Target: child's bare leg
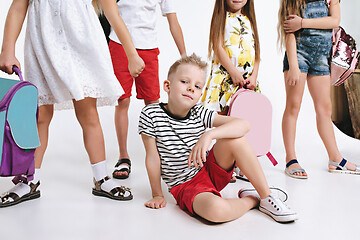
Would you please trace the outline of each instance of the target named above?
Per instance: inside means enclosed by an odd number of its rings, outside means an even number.
[[[316,119],[318,131],[327,151],[330,160],[335,162],[339,162],[343,159],[338,149],[336,142],[332,123],[331,118],[332,108],[330,96],[330,76],[328,75],[326,76],[308,76],[308,85],[309,91],[313,99],[315,109],[316,113]],[[356,166],[352,163],[348,162],[346,165],[347,168],[351,170],[355,170]],[[329,165],[329,168],[335,169],[335,166]]]
[[[99,118],[96,106],[96,98],[86,98],[83,100],[77,101],[73,101],[75,109],[76,116],[81,126],[83,131],[83,135],[84,143],[87,153],[88,153],[91,164],[95,164],[105,160],[105,147],[103,134],[99,119]]]
[[[251,209],[255,207],[259,204],[259,200],[255,198],[251,197],[247,197],[236,199],[224,199],[212,193],[208,192],[204,192],[195,196],[193,203],[194,212],[203,218],[209,221],[218,223],[230,221],[237,219]]]
[[[286,164],[293,159],[296,159],[295,146],[296,124],[302,100],[305,84],[306,78],[306,74],[302,72],[299,82],[294,86],[290,86],[285,83],[286,91],[286,105],[282,121],[282,128],[283,138],[286,154]],[[289,170],[296,168],[301,168],[299,164],[296,163],[289,166]],[[308,174],[295,171],[294,175],[305,176]],[[287,70],[284,74],[284,78],[286,78]]]
[[[39,113],[37,123],[40,142],[41,145],[37,148],[36,148],[34,156],[35,156],[35,168],[40,170],[43,159],[48,143],[48,139],[49,127],[51,120],[53,116],[53,105],[43,105],[39,107]]]
[[[213,148],[215,158],[218,165],[222,168],[226,170],[230,170],[235,160],[236,164],[242,171],[252,184],[259,194],[262,199],[268,197],[271,192],[269,188],[264,174],[257,158],[250,145],[246,140],[244,136],[243,138],[229,139],[222,139],[217,141]]]
[[[115,124],[118,141],[120,154],[120,158],[129,158],[127,147],[128,126],[128,111],[130,103],[130,96],[129,98],[121,99],[118,100],[118,106],[115,107]]]

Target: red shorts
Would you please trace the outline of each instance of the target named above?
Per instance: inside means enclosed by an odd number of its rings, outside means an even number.
[[[147,50],[136,50],[145,63],[145,67],[141,74],[135,79],[136,90],[138,99],[143,99],[149,101],[154,101],[160,99],[159,72],[158,58],[159,52],[158,48]],[[122,45],[110,40],[109,44],[109,48],[111,56],[113,66],[115,74],[117,78],[125,92],[119,99],[123,99],[127,98],[131,96],[132,87],[134,79],[130,74],[128,68],[128,60]]]
[[[229,172],[223,169],[216,163],[215,159],[212,148],[207,157],[207,161],[204,163],[204,167],[196,174],[194,178],[186,182],[171,188],[170,192],[173,195],[181,209],[189,211],[194,216],[194,212],[192,206],[194,198],[197,194],[204,192],[211,192],[221,197],[220,191],[229,183],[232,177],[234,166]]]

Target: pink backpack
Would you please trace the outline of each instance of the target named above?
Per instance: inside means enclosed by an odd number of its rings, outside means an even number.
[[[332,85],[338,86],[345,82],[354,72],[359,62],[360,54],[357,50],[355,40],[348,34],[347,34],[343,28],[339,26],[338,28],[333,29],[332,43],[333,47],[332,47],[330,64],[331,80]],[[331,0],[326,0],[328,7],[330,7]]]
[[[338,86],[345,82],[354,72],[359,62],[360,54],[356,48],[356,44],[354,39],[348,34],[345,31],[342,27],[333,29],[332,45],[333,44],[331,55],[330,69],[331,71],[331,84],[337,86]]]
[[[274,166],[277,165],[277,162],[270,152],[271,140],[272,118],[272,106],[270,102],[267,97],[262,94],[249,90],[241,88],[233,95],[230,103],[228,115],[231,116],[240,118],[245,119],[250,122],[251,127],[250,131],[246,134],[246,138],[251,146],[258,157],[265,155],[270,159]]]

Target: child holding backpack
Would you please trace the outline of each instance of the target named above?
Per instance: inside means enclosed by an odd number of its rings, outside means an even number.
[[[104,138],[100,124],[96,105],[116,105],[116,100],[124,92],[118,83],[112,69],[110,56],[105,39],[91,0],[74,1],[70,0],[50,0],[44,1],[30,0],[13,0],[6,20],[3,43],[0,58],[0,70],[11,74],[13,65],[21,67],[15,56],[15,43],[20,33],[25,16],[28,14],[25,42],[25,69],[26,79],[37,86],[39,94],[38,102],[39,106],[38,129],[41,146],[35,150],[35,171],[34,180],[29,183],[19,183],[0,198],[0,207],[6,207],[41,196],[38,188],[40,184],[40,169],[45,151],[47,146],[49,125],[53,115],[54,105],[58,108],[62,109],[74,107],[77,118],[83,130],[84,143],[92,166],[94,183],[93,194],[117,200],[132,200],[132,195],[128,188],[121,186],[107,176],[106,170]],[[120,16],[115,2],[111,0],[94,0],[93,3],[97,6],[101,5],[116,33],[122,41],[129,60],[129,70],[132,75],[139,74],[145,65],[136,52],[127,29]]]
[[[209,45],[208,50],[209,56],[212,56],[212,61],[211,72],[203,96],[201,100],[206,108],[212,109],[225,115],[227,114],[232,94],[233,95],[239,87],[245,87],[255,91],[259,91],[257,80],[260,60],[260,48],[253,0],[248,0],[236,2],[227,0],[216,0],[213,13],[210,29]]]
[[[307,81],[309,90],[314,102],[318,131],[327,151],[329,158],[329,162],[328,166],[329,172],[342,173],[360,174],[360,168],[342,157],[338,149],[335,138],[331,118],[330,81],[330,73],[329,60],[332,43],[331,44],[332,29],[338,26],[340,21],[340,9],[339,0],[333,0],[329,1],[323,0],[282,0],[279,12],[279,21],[278,28],[279,38],[281,45],[285,45],[286,50],[283,65],[286,93],[286,106],[283,117],[282,124],[283,137],[286,153],[286,166],[285,173],[291,177],[296,178],[305,179],[308,177],[306,171],[299,164],[295,152],[295,141],[296,123],[301,104],[305,83]]]
[[[131,92],[133,83],[135,82],[138,99],[143,99],[145,104],[157,103],[160,97],[158,57],[159,53],[157,40],[156,23],[157,16],[156,9],[160,5],[162,15],[167,18],[172,36],[179,51],[180,55],[185,55],[186,53],[182,31],[177,19],[173,4],[173,0],[122,0],[117,3],[121,15],[128,28],[135,46],[139,55],[145,61],[145,67],[142,73],[134,76],[129,73],[127,67],[127,61],[121,41],[117,37],[114,31],[111,29],[109,47],[115,74],[125,92],[118,100],[118,106],[115,107],[115,124],[119,147],[120,156],[113,173],[113,178],[123,179],[128,178],[131,171],[131,162],[127,148],[128,122],[128,113],[130,102]]]

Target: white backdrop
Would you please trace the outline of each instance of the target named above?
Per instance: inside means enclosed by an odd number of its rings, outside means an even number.
[[[281,119],[284,106],[285,95],[282,70],[282,53],[278,50],[276,42],[277,36],[276,26],[277,24],[277,13],[279,5],[279,0],[256,0],[255,4],[261,48],[261,61],[258,79],[260,83],[260,87],[262,91],[271,101],[273,105],[273,144],[273,148],[279,148],[278,150],[282,151],[281,125]],[[183,30],[187,52],[189,54],[194,52],[207,60],[207,52],[209,29],[212,12],[215,0],[174,0],[177,8],[177,15]],[[160,83],[166,78],[168,68],[179,56],[178,52],[170,34],[166,19],[159,14],[158,28],[159,36],[159,45],[160,53],[159,57],[160,67]],[[315,117],[311,99],[307,91],[305,91],[304,99],[298,125],[298,129],[309,129],[309,131],[298,131],[298,136],[313,139],[309,132],[314,133],[315,139],[314,141],[318,142],[320,138],[316,135]],[[360,1],[352,0],[341,1],[342,13],[342,26],[360,42],[360,28],[355,24],[360,22],[360,16],[355,12],[360,6]],[[113,124],[113,108],[105,107],[99,110],[103,125],[106,141],[111,143],[107,148],[116,152],[116,147],[113,141],[116,141]],[[130,130],[129,143],[133,140],[139,141],[136,131],[137,120],[139,112],[143,105],[142,101],[133,99],[130,111]],[[0,0],[0,38],[2,43],[3,31],[7,11],[12,1],[10,0]],[[16,49],[16,54],[23,67],[23,51],[25,23],[23,30],[17,42]],[[69,132],[69,124],[52,124],[54,127],[53,131],[63,132],[65,125]],[[67,113],[60,113],[61,118],[73,117],[73,111],[64,111]],[[166,94],[161,90],[161,101],[166,101]],[[9,76],[1,72],[0,77],[17,78],[14,76]],[[63,123],[66,119],[61,119],[54,118],[54,121],[59,121]],[[312,145],[310,141],[304,144]]]

